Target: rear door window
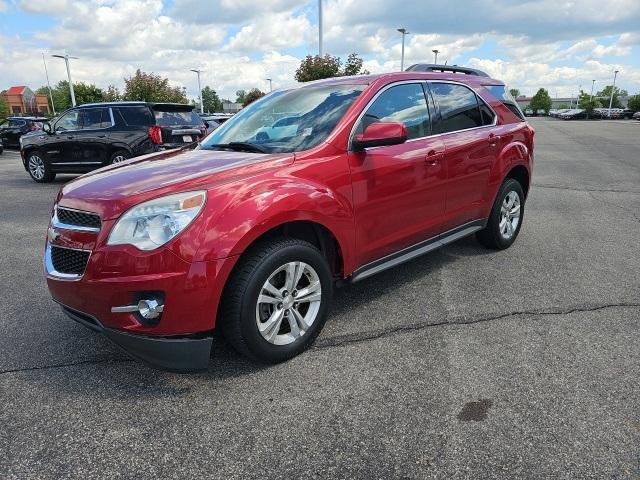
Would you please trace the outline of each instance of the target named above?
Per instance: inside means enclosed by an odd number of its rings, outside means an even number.
[[[102,129],[111,127],[111,118],[109,110],[106,108],[91,108],[87,109],[84,109],[80,111],[78,123],[81,128],[86,130],[97,129]]]
[[[430,117],[422,85],[418,83],[393,86],[382,92],[369,107],[360,121],[356,130],[356,134],[360,134],[371,124],[378,122],[399,122],[404,124],[407,129],[408,139],[425,137],[430,134]]]
[[[444,133],[473,128],[483,126],[483,120],[480,111],[476,94],[469,88],[459,84],[439,83],[431,83],[430,85],[433,96],[439,107],[441,119],[440,132]]]
[[[154,125],[154,120],[149,108],[145,106],[130,106],[126,107],[119,107],[118,109],[127,126],[140,127],[148,127]]]

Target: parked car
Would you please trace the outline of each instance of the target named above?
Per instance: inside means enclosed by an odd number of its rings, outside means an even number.
[[[151,154],[87,174],[63,186],[55,201],[44,253],[45,276],[52,296],[69,317],[103,334],[136,357],[162,368],[183,371],[207,368],[214,329],[219,329],[238,351],[262,362],[281,362],[303,351],[316,339],[327,317],[334,285],[357,282],[473,233],[486,248],[505,249],[513,244],[521,228],[533,164],[534,133],[502,82],[486,76],[412,72],[333,78],[271,93],[248,106],[191,150],[174,150]],[[287,112],[289,134],[271,136],[268,129],[283,119],[281,112]]]
[[[4,147],[2,142],[0,139],[0,154],[2,154],[4,150]]]
[[[535,115],[533,110],[529,108],[528,108],[524,110],[524,114],[527,116],[533,116]]]
[[[111,164],[123,162],[130,158],[153,152],[180,147],[194,143],[205,136],[205,125],[190,105],[165,103],[125,102],[87,104],[65,111],[53,123],[44,125],[41,133],[22,137],[21,152],[24,168],[36,182],[51,182],[58,173],[84,173]]]
[[[559,115],[558,118],[565,120],[586,119],[587,117],[587,111],[583,109],[571,109]]]
[[[632,118],[636,120],[640,120],[640,112],[635,112],[634,114],[633,112]]]
[[[41,130],[44,123],[48,121],[48,119],[44,117],[8,117],[0,123],[0,141],[2,141],[5,146],[18,147],[20,137],[30,132],[34,131]]]

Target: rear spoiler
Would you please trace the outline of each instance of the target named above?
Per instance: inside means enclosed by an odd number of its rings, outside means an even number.
[[[194,105],[185,104],[171,103],[155,103],[150,105],[153,110],[168,112],[182,111],[186,112],[194,110]]]
[[[489,75],[483,71],[467,67],[462,67],[454,65],[452,66],[432,64],[413,64],[404,71],[432,72],[453,73],[458,73],[470,75],[489,77]]]

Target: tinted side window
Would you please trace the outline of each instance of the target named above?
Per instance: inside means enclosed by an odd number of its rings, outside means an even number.
[[[55,124],[55,131],[77,130],[79,128],[78,119],[78,110],[74,110],[68,112],[61,117],[59,119]]]
[[[486,87],[491,93],[494,96],[502,102],[513,113],[517,116],[520,120],[525,121],[525,117],[517,103],[505,85],[492,85]]]
[[[478,127],[483,125],[477,99],[475,93],[468,88],[461,85],[440,83],[431,83],[431,89],[434,97],[439,106],[441,117],[441,132],[444,133]]]
[[[356,134],[361,134],[367,126],[373,123],[382,121],[389,122],[401,122],[407,127],[408,139],[424,137],[430,134],[430,118],[424,93],[421,84],[415,84],[405,84],[394,86],[384,91],[369,107],[356,128]]]
[[[494,121],[495,117],[494,113],[488,105],[480,98],[478,98],[479,106],[481,114],[482,124],[485,125],[492,125]]]
[[[85,109],[81,110],[79,118],[79,123],[82,129],[99,129],[111,127],[111,120],[109,110],[104,108],[93,108],[91,109]]]
[[[130,107],[120,107],[119,110],[127,125],[131,126],[148,127],[154,125],[154,119],[148,107],[144,106],[134,106]]]

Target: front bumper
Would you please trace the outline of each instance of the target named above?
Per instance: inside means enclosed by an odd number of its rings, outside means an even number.
[[[187,372],[205,370],[208,366],[212,342],[212,336],[204,334],[168,337],[149,336],[129,333],[105,327],[93,316],[73,309],[65,305],[61,305],[64,312],[73,320],[95,331],[102,333],[111,341],[131,356],[154,367],[177,372]]]

